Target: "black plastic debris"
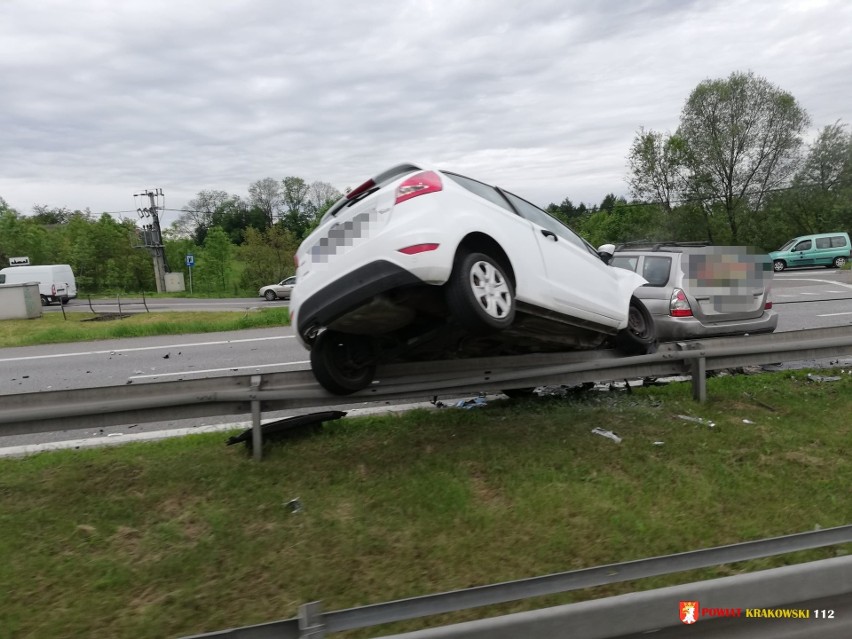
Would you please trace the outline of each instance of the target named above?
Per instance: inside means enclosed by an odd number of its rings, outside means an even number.
[[[324,411],[286,418],[265,424],[261,426],[263,442],[286,438],[290,434],[303,433],[307,430],[316,430],[325,422],[339,419],[347,415],[345,411]],[[228,446],[240,443],[244,443],[249,450],[252,446],[252,429],[250,428],[237,435],[230,437],[226,442]]]

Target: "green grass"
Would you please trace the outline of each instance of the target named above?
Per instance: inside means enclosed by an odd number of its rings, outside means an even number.
[[[66,320],[61,313],[46,313],[40,318],[25,320],[7,320],[0,322],[0,347],[22,346],[132,337],[226,331],[289,325],[289,311],[285,306],[251,311],[193,312],[167,312],[137,313],[125,318],[106,321],[87,321],[94,317],[91,313],[68,312]]]
[[[223,446],[224,435],[207,435],[94,450],[58,452],[0,462],[0,590],[5,593],[0,612],[0,636],[152,638],[216,630],[294,616],[300,603],[321,599],[328,610],[839,525],[850,523],[852,374],[835,383],[813,384],[802,372],[711,378],[708,404],[693,403],[689,384],[636,390],[631,394],[588,394],[580,399],[494,402],[478,410],[419,410],[399,416],[365,417],[329,423],[318,433],[267,446],[265,461],[255,464],[242,448]],[[847,546],[715,568],[442,616],[443,623],[830,556],[849,550]],[[589,433],[597,425],[623,436],[621,445]],[[681,413],[715,421],[714,429],[678,419]],[[290,513],[284,503],[299,496],[304,512]],[[411,622],[394,625],[388,632],[418,627]],[[348,636],[375,636],[376,628]]]

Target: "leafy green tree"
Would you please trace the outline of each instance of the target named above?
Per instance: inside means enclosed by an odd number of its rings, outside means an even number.
[[[298,245],[298,241],[291,232],[280,224],[276,225],[262,232],[252,228],[248,229],[246,235],[244,243],[238,248],[238,253],[245,265],[240,282],[241,286],[246,289],[256,289],[264,285],[276,282],[294,273],[295,268],[294,257]]]
[[[737,243],[741,218],[758,209],[768,193],[788,183],[795,171],[800,158],[801,136],[809,122],[806,112],[798,104],[793,96],[752,73],[735,72],[725,80],[707,80],[699,84],[691,93],[682,111],[678,136],[685,141],[688,168],[692,177],[687,186],[689,198],[706,203],[719,203],[728,228],[730,241]]]
[[[202,280],[213,289],[225,293],[228,289],[228,279],[230,272],[231,259],[234,252],[234,248],[228,236],[222,228],[213,226],[206,234],[199,264],[199,270]]]
[[[225,191],[211,189],[199,191],[195,198],[188,202],[182,213],[173,225],[176,231],[184,235],[192,235],[198,244],[202,244],[208,231],[213,224],[213,217],[218,208],[233,198]]]
[[[645,131],[642,127],[635,137],[628,155],[630,171],[628,182],[633,197],[645,201],[657,202],[666,212],[671,212],[674,200],[678,198],[684,190],[687,159],[685,142],[681,137],[668,135],[653,131]]]
[[[282,183],[283,187],[282,192],[284,204],[284,213],[280,221],[296,238],[302,239],[313,221],[313,214],[307,209],[309,186],[303,178],[290,176],[283,179]]]

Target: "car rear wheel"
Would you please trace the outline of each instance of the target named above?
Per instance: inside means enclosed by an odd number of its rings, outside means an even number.
[[[446,289],[447,300],[452,314],[458,323],[467,329],[475,331],[504,329],[512,324],[515,314],[514,288],[503,267],[496,260],[482,253],[461,253],[458,257]]]
[[[365,337],[327,330],[318,336],[311,349],[310,359],[313,373],[318,382],[329,392],[339,395],[349,394],[370,386],[375,374],[375,366],[371,342]]]
[[[47,296],[43,295],[40,296],[42,306],[48,306],[52,303],[51,302]]]
[[[773,264],[774,271],[776,272],[780,272],[784,271],[786,267],[786,263],[782,260],[775,260]]]
[[[841,256],[834,258],[833,265],[833,267],[838,269],[843,268],[847,261],[845,257]]]
[[[631,297],[628,315],[628,326],[617,334],[615,342],[616,349],[625,354],[634,355],[653,353],[656,349],[656,333],[652,316],[643,303],[635,297]]]
[[[267,290],[264,296],[266,300],[271,301],[276,300],[277,296],[275,292],[271,290]]]

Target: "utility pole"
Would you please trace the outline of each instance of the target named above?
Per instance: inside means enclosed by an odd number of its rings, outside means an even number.
[[[170,272],[165,255],[158,212],[164,209],[164,198],[163,189],[147,189],[140,193],[134,195],[134,200],[137,205],[137,213],[141,219],[151,218],[152,224],[143,224],[140,235],[142,240],[140,248],[146,248],[152,257],[156,284],[158,293],[166,291],[165,274]]]

